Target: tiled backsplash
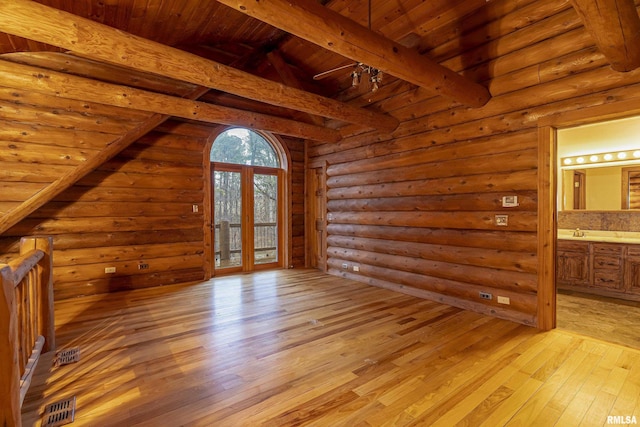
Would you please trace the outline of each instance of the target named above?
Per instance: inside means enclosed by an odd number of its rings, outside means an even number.
[[[572,229],[579,228],[583,230],[629,231],[640,231],[640,211],[590,211],[573,210],[558,212],[558,229]]]

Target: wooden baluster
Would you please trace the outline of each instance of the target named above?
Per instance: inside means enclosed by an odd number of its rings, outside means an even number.
[[[53,242],[52,237],[22,237],[20,247],[20,253],[24,254],[34,249],[38,249],[44,251],[44,257],[38,264],[36,271],[39,288],[37,292],[38,298],[38,310],[37,315],[39,319],[38,322],[40,326],[36,333],[45,337],[45,344],[42,352],[47,352],[55,350],[54,300],[53,295]]]
[[[0,425],[7,426],[21,426],[20,395],[19,359],[17,346],[18,342],[16,334],[18,321],[17,316],[15,296],[15,288],[13,280],[13,273],[10,267],[5,265],[0,265],[0,365],[11,375],[0,375],[0,419]]]

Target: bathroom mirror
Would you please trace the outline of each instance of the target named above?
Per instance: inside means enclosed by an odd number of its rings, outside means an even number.
[[[617,210],[640,209],[640,165],[635,166],[620,166],[598,167],[579,169],[562,169],[563,190],[562,201],[562,210]]]
[[[637,137],[640,133],[640,116],[558,130],[558,210],[582,210],[615,211],[634,209],[640,209],[640,141]]]

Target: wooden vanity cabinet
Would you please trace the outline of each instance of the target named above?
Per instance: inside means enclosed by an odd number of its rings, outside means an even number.
[[[633,244],[567,240],[558,239],[557,244],[557,255],[556,266],[557,287],[625,299],[640,300],[640,244]]]

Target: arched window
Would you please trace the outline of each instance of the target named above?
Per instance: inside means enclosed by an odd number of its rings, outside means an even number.
[[[280,168],[280,162],[279,157],[270,142],[266,140],[263,136],[249,129],[238,128],[234,128],[222,132],[216,139],[212,147],[210,158],[212,162],[246,165],[247,166],[262,166],[267,167]]]
[[[278,267],[283,265],[283,244],[285,227],[283,226],[284,172],[282,165],[287,163],[282,150],[260,133],[245,128],[233,128],[220,133],[213,143],[210,153],[212,168],[213,210],[215,260],[213,266],[214,270],[227,272],[244,271],[252,271],[259,268]]]

